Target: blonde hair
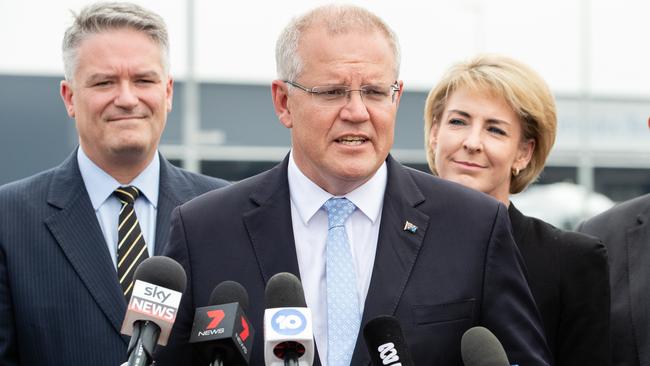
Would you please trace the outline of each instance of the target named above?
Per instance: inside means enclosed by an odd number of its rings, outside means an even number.
[[[537,178],[543,169],[549,153],[555,141],[557,126],[557,120],[555,100],[546,83],[533,69],[518,61],[501,55],[480,55],[468,61],[456,64],[449,69],[438,84],[431,90],[427,98],[424,110],[424,132],[427,160],[432,173],[437,174],[435,166],[435,153],[430,145],[430,133],[434,124],[440,123],[448,98],[458,89],[465,88],[502,97],[519,116],[522,125],[523,141],[532,139],[535,144],[530,163],[517,175],[511,175],[510,193],[519,193]]]

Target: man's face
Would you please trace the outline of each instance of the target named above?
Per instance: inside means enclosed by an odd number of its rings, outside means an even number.
[[[359,92],[352,92],[349,99],[342,105],[325,107],[316,102],[310,94],[297,88],[287,89],[287,85],[281,81],[275,80],[273,86],[274,100],[277,112],[282,123],[291,130],[293,154],[297,165],[303,173],[323,189],[333,194],[345,194],[364,183],[372,177],[386,158],[393,143],[395,119],[401,93],[401,84],[394,100],[383,104],[364,102]],[[390,85],[395,82],[394,57],[388,42],[381,33],[374,31],[352,31],[343,34],[331,35],[320,27],[314,26],[304,34],[299,45],[299,52],[304,66],[301,74],[295,82],[307,87],[335,85],[345,85],[355,90],[365,85]]]
[[[167,76],[162,63],[163,57],[161,48],[143,33],[130,29],[118,29],[91,35],[82,41],[78,49],[77,65],[72,82],[66,81],[61,82],[61,94],[70,117],[75,119],[81,145],[85,153],[97,164],[105,170],[118,169],[120,164],[146,164],[153,158],[166,122],[167,113],[171,110],[173,81]]]

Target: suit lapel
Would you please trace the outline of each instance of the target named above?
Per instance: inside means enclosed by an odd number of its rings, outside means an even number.
[[[388,180],[384,200],[379,234],[375,259],[371,281],[365,304],[361,323],[362,327],[370,320],[380,315],[394,315],[418,255],[429,224],[429,217],[415,207],[426,200],[405,168],[388,156],[387,160],[388,174]],[[360,329],[351,365],[370,364],[370,359],[363,338],[362,329]],[[416,226],[417,230],[413,232],[404,229],[407,221]]]
[[[647,325],[650,321],[648,317],[648,309],[650,309],[650,297],[647,290],[650,286],[650,280],[647,275],[647,267],[650,262],[650,239],[648,221],[649,216],[648,212],[644,212],[637,216],[636,222],[628,229],[626,237],[628,254],[629,272],[629,284],[631,313],[633,320],[633,329],[639,352],[639,356],[641,364],[650,364],[650,351],[645,343],[641,343],[650,336]]]
[[[265,283],[275,274],[281,272],[289,272],[299,277],[299,271],[291,218],[289,188],[287,174],[288,156],[282,163],[267,172],[258,189],[251,194],[250,198],[256,207],[245,213],[243,217],[245,226],[249,236]]]
[[[58,168],[53,177],[48,195],[48,203],[61,210],[46,219],[45,223],[73,267],[90,293],[112,324],[115,329],[119,334],[126,307],[126,303],[116,277],[116,271],[112,263],[108,249],[79,171],[76,158],[75,152]]]
[[[168,240],[170,228],[171,211],[177,206],[185,202],[195,196],[191,190],[191,185],[182,182],[174,166],[160,155],[160,177],[156,219],[155,255],[161,255]]]

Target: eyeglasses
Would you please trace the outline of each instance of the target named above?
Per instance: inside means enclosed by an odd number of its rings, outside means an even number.
[[[397,81],[393,84],[389,85],[364,85],[357,89],[351,89],[349,86],[341,85],[315,86],[310,89],[298,83],[284,79],[284,82],[299,89],[311,94],[313,100],[317,105],[325,107],[341,107],[347,103],[351,97],[351,92],[358,91],[362,100],[366,106],[385,106],[394,103],[396,94],[400,89],[399,85]]]

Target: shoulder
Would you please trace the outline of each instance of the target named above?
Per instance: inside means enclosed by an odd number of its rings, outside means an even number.
[[[197,195],[216,189],[224,187],[230,184],[228,181],[222,179],[191,172],[181,168],[173,166],[171,163],[165,162],[168,178],[171,184],[180,187],[192,190]]]
[[[180,210],[184,213],[203,213],[218,210],[222,212],[228,212],[241,211],[251,206],[252,202],[251,197],[262,188],[267,189],[271,188],[270,185],[276,185],[281,183],[268,178],[277,167],[235,183],[220,186],[219,189],[208,191],[180,206]]]
[[[579,232],[564,230],[556,227],[542,220],[532,217],[524,216],[526,220],[530,222],[529,231],[538,242],[540,246],[545,247],[550,250],[556,250],[560,253],[560,258],[570,261],[577,259],[582,262],[594,261],[606,263],[607,255],[607,251],[605,246],[598,238]]]
[[[612,228],[619,228],[623,226],[627,226],[631,223],[636,222],[640,215],[647,214],[650,210],[650,193],[618,204],[610,209],[583,222],[578,226],[578,230],[582,232],[592,233],[596,234],[608,231]]]
[[[0,202],[6,203],[13,201],[36,200],[40,199],[40,197],[46,195],[50,183],[54,175],[56,167],[29,177],[5,184],[0,187]]]

